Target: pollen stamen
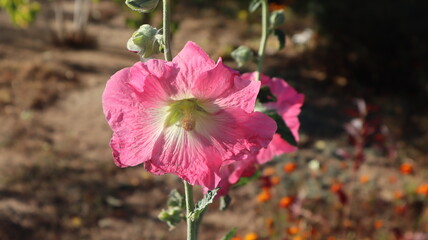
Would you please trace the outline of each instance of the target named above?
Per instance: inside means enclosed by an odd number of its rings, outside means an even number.
[[[196,123],[196,119],[202,115],[207,113],[204,108],[200,106],[196,99],[185,99],[174,102],[170,105],[170,109],[168,110],[169,114],[165,123],[166,126],[171,126],[173,123],[187,131],[191,131],[195,129]]]
[[[183,127],[183,129],[187,131],[191,131],[195,128],[196,122],[194,118],[191,113],[186,113],[188,114],[184,114],[182,118],[180,120],[181,127]]]

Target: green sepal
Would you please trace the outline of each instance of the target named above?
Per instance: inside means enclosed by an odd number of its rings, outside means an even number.
[[[269,110],[262,111],[262,112],[270,117],[276,122],[277,126],[277,133],[281,135],[281,137],[291,145],[297,147],[298,144],[297,143],[289,128],[285,123],[283,119],[276,111],[272,109],[267,109]]]
[[[276,28],[284,24],[285,22],[285,15],[284,10],[276,10],[271,13],[270,16],[269,21],[270,19],[270,24],[271,28]]]
[[[249,47],[245,46],[239,46],[238,48],[231,52],[231,56],[237,63],[239,68],[240,67],[241,67],[247,63],[254,60],[254,54],[252,50]]]
[[[277,100],[276,96],[272,94],[268,86],[262,86],[257,96],[257,100],[261,103],[276,102]]]
[[[233,185],[233,188],[235,188],[243,186],[249,183],[254,180],[258,179],[261,175],[261,172],[260,171],[256,171],[256,173],[255,173],[250,177],[241,177],[238,182]]]
[[[182,209],[184,209],[185,205],[185,201],[183,196],[175,189],[173,189],[170,193],[168,198],[167,205],[169,207],[178,207]]]
[[[167,224],[170,228],[171,231],[180,221],[184,219],[184,215],[185,203],[184,197],[175,189],[172,189],[168,197],[167,204],[167,209],[162,209],[158,216],[159,219]]]
[[[256,11],[261,5],[262,1],[261,3],[261,0],[252,0],[252,1],[249,6],[249,11],[252,12]]]
[[[237,228],[235,227],[231,229],[221,240],[231,240],[235,235],[237,231]]]
[[[284,48],[286,43],[285,33],[282,30],[276,29],[272,31],[274,32],[273,33],[277,38],[279,42],[279,45],[278,50],[280,50]]]
[[[160,31],[147,24],[142,24],[138,30],[134,32],[130,38],[127,43],[127,47],[129,51],[137,53],[144,58],[150,58],[153,54],[157,54],[159,49],[159,40],[161,37]]]
[[[159,0],[126,0],[125,3],[128,7],[135,11],[141,12],[144,13],[152,12],[157,6],[159,2]]]
[[[180,221],[184,219],[183,209],[179,207],[170,207],[167,209],[162,209],[158,216],[159,220],[160,220],[166,223],[170,228],[170,230],[174,229],[177,224],[181,222]]]
[[[217,193],[220,188],[215,188],[204,195],[204,197],[199,201],[197,203],[193,211],[188,214],[190,215],[186,216],[192,220],[190,221],[194,221],[198,219],[199,219],[200,214],[205,211],[205,210],[213,201]]]
[[[225,195],[220,198],[220,202],[219,209],[220,211],[224,211],[228,208],[230,204],[232,199],[231,198],[229,195]]]

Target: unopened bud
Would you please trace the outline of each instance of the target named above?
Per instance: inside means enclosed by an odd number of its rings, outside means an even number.
[[[254,55],[251,49],[245,46],[240,46],[231,53],[232,58],[238,63],[238,67],[240,67],[247,63],[248,62],[253,60],[254,56]]]
[[[138,30],[134,32],[132,36],[127,43],[127,47],[129,51],[138,53],[142,58],[147,58],[159,52],[159,41],[158,41],[161,36],[156,28],[154,28],[147,24],[143,24]]]
[[[270,16],[270,23],[273,28],[279,27],[280,26],[285,23],[285,14],[283,10],[276,10],[278,11],[273,11]]]
[[[126,0],[126,5],[133,10],[145,13],[153,11],[157,6],[159,1],[160,0]]]
[[[178,207],[171,207],[166,210],[164,208],[158,216],[158,219],[162,221],[167,223],[169,225],[170,229],[174,228],[183,218],[182,213],[182,209]]]

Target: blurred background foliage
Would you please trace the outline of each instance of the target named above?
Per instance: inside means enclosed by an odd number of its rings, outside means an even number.
[[[35,18],[37,14],[40,9],[40,5],[36,2],[31,2],[28,0],[0,0],[0,8],[6,9],[4,10],[8,12],[13,23],[20,27],[27,27],[29,23],[31,23]]]
[[[384,0],[370,1],[348,0],[344,1],[328,0],[298,0],[293,3],[292,7],[297,13],[313,15],[318,26],[320,34],[326,37],[329,42],[324,49],[320,49],[320,54],[331,59],[333,61],[326,61],[330,71],[341,70],[345,75],[357,80],[365,87],[370,86],[368,94],[379,93],[397,94],[398,89],[412,99],[426,100],[428,72],[428,16],[425,10],[428,6],[428,2],[416,0],[404,1],[396,1]]]

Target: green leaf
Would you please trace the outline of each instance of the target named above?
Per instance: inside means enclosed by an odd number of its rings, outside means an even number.
[[[221,211],[223,211],[227,209],[231,202],[231,197],[229,195],[225,195],[220,198],[220,202],[219,209]]]
[[[168,198],[167,205],[169,207],[178,207],[183,209],[185,205],[184,198],[176,189],[173,189],[170,193]]]
[[[240,187],[245,185],[254,180],[259,178],[261,174],[261,173],[262,172],[258,171],[250,177],[241,177],[238,182],[233,185],[234,188]]]
[[[262,2],[261,1],[263,0],[252,0],[252,1],[249,6],[249,11],[252,12],[253,12],[259,8]]]
[[[196,205],[194,209],[188,216],[191,220],[192,221],[194,221],[198,219],[200,214],[206,209],[208,205],[210,205],[213,201],[215,196],[216,196],[219,189],[220,188],[217,188],[210,191],[206,194],[204,196]]]
[[[272,94],[268,86],[262,86],[258,94],[257,99],[261,103],[276,102],[277,100],[276,96]]]
[[[232,228],[221,240],[230,240],[235,236],[237,229],[236,227]]]
[[[294,146],[296,146],[298,145],[295,139],[287,125],[285,123],[283,119],[275,110],[271,109],[269,110],[263,111],[263,113],[267,115],[273,119],[277,124],[278,130],[277,128],[277,133],[281,135],[282,138],[290,144]]]
[[[277,38],[279,42],[279,47],[278,49],[280,50],[284,48],[285,46],[286,41],[285,34],[284,32],[278,29],[275,29],[273,32],[274,34]]]

